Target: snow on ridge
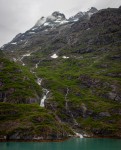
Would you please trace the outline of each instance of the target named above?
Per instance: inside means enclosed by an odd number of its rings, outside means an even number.
[[[9,44],[16,45],[17,45],[17,42],[14,42],[12,43]]]
[[[45,26],[47,26],[51,24],[49,22],[45,22],[44,25]]]
[[[76,20],[72,20],[75,22],[76,22],[80,19],[74,19]]]
[[[60,24],[64,24],[70,22],[68,20],[64,20],[60,22]]]
[[[36,30],[38,28],[33,28],[32,31]]]
[[[35,34],[35,32],[29,32],[29,34]]]
[[[50,57],[55,59],[58,58],[58,55],[56,54],[54,54]]]

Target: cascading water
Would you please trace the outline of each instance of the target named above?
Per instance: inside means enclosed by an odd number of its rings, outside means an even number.
[[[37,69],[40,62],[40,60],[35,66],[36,70]]]
[[[47,98],[49,92],[50,91],[44,88],[42,88],[43,92],[43,96],[40,102],[40,106],[43,107],[45,107],[45,101]],[[38,78],[36,74],[35,75],[37,79],[37,83],[40,87],[41,86],[42,80],[41,78]]]
[[[75,125],[79,125],[78,124],[76,120],[73,115],[73,114],[70,110],[68,104],[67,95],[68,97],[69,92],[69,88],[67,88],[67,91],[65,96],[66,106],[66,110],[68,111],[72,118]]]
[[[47,98],[49,91],[48,90],[43,88],[43,92],[44,94],[42,99],[41,100],[40,105],[41,107],[45,107],[45,101]]]
[[[74,132],[76,135],[76,137],[83,138],[83,135],[79,133],[75,132]]]

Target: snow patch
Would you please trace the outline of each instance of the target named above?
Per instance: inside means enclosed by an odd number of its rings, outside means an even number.
[[[24,54],[23,57],[30,56],[32,54],[30,53],[26,54]]]
[[[66,56],[62,56],[62,58],[66,59],[70,58]]]
[[[35,34],[35,32],[29,32],[29,34]]]
[[[14,43],[10,43],[13,45],[17,45],[17,42],[12,42]]]
[[[55,59],[58,58],[58,55],[56,54],[54,54],[50,57]]]
[[[60,24],[64,24],[70,22],[66,20],[64,20],[60,22]]]
[[[47,22],[43,24],[45,25],[43,26],[49,26],[51,24]]]
[[[76,20],[72,20],[75,22],[76,22],[80,19],[74,19]]]
[[[33,28],[32,31],[36,30],[38,28]]]
[[[59,20],[57,20],[53,22],[57,23],[60,23],[62,21]]]
[[[90,30],[90,28],[87,28],[87,30]]]

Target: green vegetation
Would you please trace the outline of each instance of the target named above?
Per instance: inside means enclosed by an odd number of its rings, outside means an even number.
[[[1,101],[15,103],[31,103],[31,101],[34,102],[39,103],[41,95],[42,95],[42,91],[39,85],[35,82],[36,78],[30,73],[26,67],[24,67],[20,66],[9,60],[5,58],[1,51],[0,53],[0,74],[1,92],[2,96],[0,100]]]
[[[0,135],[8,135],[10,138],[10,136],[15,134],[16,133],[20,134],[20,136],[24,139],[26,134],[30,136],[36,137],[38,136],[47,138],[47,136],[61,136],[59,137],[68,136],[66,135],[73,132],[64,124],[60,124],[55,118],[54,114],[48,111],[43,108],[39,107],[39,105],[35,104],[16,104],[4,103],[0,103]]]
[[[67,88],[69,88],[69,92],[67,97],[69,108],[74,115],[75,113],[75,118],[82,128],[89,131],[98,126],[97,130],[98,129],[106,130],[110,130],[114,133],[120,132],[120,114],[117,114],[117,120],[110,117],[102,116],[104,117],[99,117],[100,112],[108,112],[112,117],[115,113],[116,109],[120,111],[121,105],[116,99],[109,97],[110,93],[114,93],[120,96],[121,90],[121,79],[119,75],[121,72],[121,63],[119,59],[115,59],[115,56],[120,56],[120,52],[116,46],[112,47],[108,46],[109,47],[105,47],[110,50],[106,52],[101,52],[95,51],[91,53],[88,53],[80,55],[78,54],[77,56],[71,55],[69,59],[65,59],[59,58],[41,62],[38,69],[36,70],[38,75],[44,79],[44,86],[50,90],[52,95],[48,100],[48,104],[56,106],[56,113],[62,120],[66,121],[70,119],[71,115],[66,112],[66,105],[65,96],[67,92]],[[81,107],[84,102],[87,110],[87,114],[86,118],[83,118],[83,113],[79,113],[82,111],[82,107]],[[88,115],[88,111],[92,111],[92,115]],[[95,119],[95,115],[96,115],[98,119]],[[79,119],[81,116],[81,120]]]

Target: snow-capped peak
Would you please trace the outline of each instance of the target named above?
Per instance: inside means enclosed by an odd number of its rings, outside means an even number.
[[[88,19],[95,13],[99,11],[94,7],[92,7],[86,12],[81,12],[81,11],[75,15],[69,18],[69,21],[74,22],[74,21],[78,21],[78,20],[86,18]]]
[[[54,26],[66,23],[68,22],[64,14],[61,13],[57,11],[54,12],[49,16],[45,18],[46,17],[42,17],[37,21],[38,22],[34,25],[38,27],[39,26],[52,26],[50,27]]]
[[[74,16],[73,16],[68,19],[66,19],[65,15],[62,13],[61,13],[58,11],[53,12],[50,16],[46,17],[42,17],[40,18],[32,29],[33,31],[33,29],[37,29],[38,27],[42,28],[40,27],[45,27],[45,25],[48,29],[48,27],[51,28],[64,24],[68,23],[69,22],[75,22],[81,19],[85,19],[83,18],[89,19],[92,15],[98,11],[95,7],[91,7],[87,12],[81,12],[81,11]]]

